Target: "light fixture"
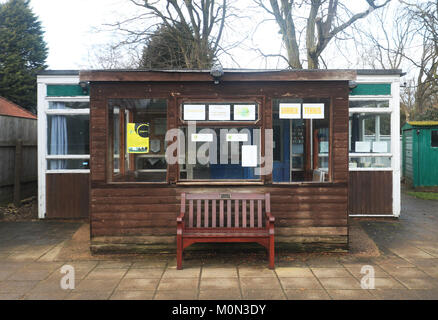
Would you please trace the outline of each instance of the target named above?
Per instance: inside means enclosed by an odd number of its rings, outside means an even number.
[[[349,81],[349,87],[350,91],[351,91],[357,87],[357,83],[354,81]]]
[[[210,72],[210,74],[213,78],[214,80],[214,84],[219,84],[219,81],[221,77],[222,77],[224,73],[222,65],[219,63],[215,63],[212,68]]]
[[[88,94],[89,92],[89,82],[81,81],[83,82],[79,82],[79,86],[82,88],[83,94]]]

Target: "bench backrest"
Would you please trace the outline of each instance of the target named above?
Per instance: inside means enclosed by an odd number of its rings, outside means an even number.
[[[181,193],[181,209],[185,216],[185,226],[188,228],[265,228],[265,212],[270,212],[270,194],[250,193],[204,193]]]

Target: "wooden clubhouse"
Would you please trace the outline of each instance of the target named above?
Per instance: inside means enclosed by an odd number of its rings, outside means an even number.
[[[348,246],[348,109],[349,81],[356,80],[356,72],[351,70],[281,71],[227,71],[219,78],[214,78],[209,71],[80,71],[80,81],[89,83],[90,97],[90,209],[92,250],[96,251],[108,249],[159,250],[174,249],[176,236],[175,219],[180,210],[180,193],[270,193],[272,214],[275,220],[276,245],[316,243],[331,250],[346,250]],[[196,121],[196,133],[202,134],[207,129],[219,134],[220,129],[237,129],[247,134],[253,140],[260,139],[260,145],[255,152],[257,159],[265,158],[272,151],[273,169],[266,174],[257,175],[254,167],[245,167],[243,154],[232,163],[221,164],[181,163],[165,164],[165,148],[174,141],[165,141],[166,130],[177,129],[188,132],[189,121]],[[129,123],[149,123],[150,146],[147,154],[127,154],[127,127]],[[264,148],[268,143],[265,129],[272,129],[272,150]],[[246,141],[227,140],[226,144],[242,148]],[[320,108],[317,115],[311,108]],[[310,113],[306,114],[305,107],[310,107]],[[262,132],[256,137],[256,128]],[[195,142],[198,153],[200,143]],[[261,168],[267,164],[259,161]],[[299,108],[295,113],[291,108]]]
[[[398,217],[400,213],[400,141],[399,94],[401,70],[241,70],[225,69],[223,74],[212,74],[211,70],[163,70],[159,71],[123,70],[78,71],[74,70],[45,70],[38,75],[38,163],[39,215],[41,219],[89,218],[91,223],[91,247],[93,251],[113,250],[175,252],[177,241],[177,219],[186,207],[184,220],[187,225],[181,239],[182,247],[206,239],[200,232],[213,233],[198,227],[238,228],[240,233],[253,233],[261,245],[268,246],[267,238],[259,228],[259,216],[270,213],[275,221],[275,248],[283,248],[338,251],[348,250],[348,216]],[[266,210],[266,194],[269,198],[270,210]],[[182,194],[188,195],[183,206]]]

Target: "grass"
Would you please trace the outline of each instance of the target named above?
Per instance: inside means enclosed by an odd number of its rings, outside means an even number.
[[[407,192],[408,195],[413,196],[420,199],[429,200],[438,200],[438,193],[432,192]]]

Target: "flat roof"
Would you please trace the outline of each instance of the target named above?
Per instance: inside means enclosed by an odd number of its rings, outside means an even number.
[[[224,69],[224,74],[220,77],[220,81],[224,82],[229,81],[345,81],[356,80],[356,70],[351,70],[340,69],[332,70],[292,70],[288,69],[284,70],[234,69]],[[143,81],[147,82],[151,81],[155,82],[166,81],[187,82],[202,81],[212,81],[213,77],[210,74],[210,70],[81,70],[80,75],[80,81],[103,82]]]

